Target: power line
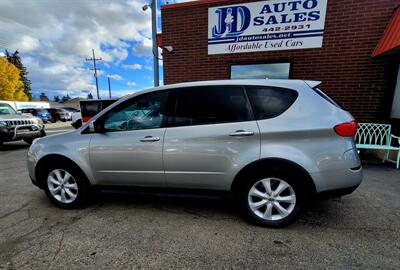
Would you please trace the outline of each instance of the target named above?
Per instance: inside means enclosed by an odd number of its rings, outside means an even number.
[[[100,99],[98,83],[98,79],[97,70],[99,70],[96,66],[96,61],[100,61],[103,59],[101,58],[97,58],[96,60],[94,49],[92,49],[93,57],[91,58],[86,58],[86,61],[93,61],[93,68],[90,70],[94,70],[94,74],[96,83],[97,97],[99,99]]]

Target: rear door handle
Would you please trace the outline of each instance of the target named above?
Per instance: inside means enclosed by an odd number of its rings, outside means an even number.
[[[238,130],[233,133],[229,134],[229,136],[237,137],[238,136],[253,136],[254,134],[254,132],[250,131],[240,130]]]
[[[159,137],[147,136],[139,140],[142,142],[155,142],[160,141],[160,138]]]

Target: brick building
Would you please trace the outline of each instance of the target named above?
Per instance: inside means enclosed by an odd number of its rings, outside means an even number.
[[[202,0],[161,6],[164,83],[167,84],[190,81],[245,78],[247,74],[258,76],[264,72],[266,77],[316,80],[323,82],[321,88],[352,113],[360,121],[371,121],[390,122],[399,128],[400,108],[400,75],[399,71],[400,55],[400,0],[315,0],[287,1]],[[260,5],[265,13],[261,19],[252,18],[254,26],[262,24],[266,32],[275,27],[276,20],[270,16],[275,14],[281,26],[288,20],[298,21],[297,25],[308,26],[305,17],[293,14],[301,7],[290,6],[294,11],[287,15],[278,14],[282,6],[277,6],[275,11],[272,4],[280,2],[305,2],[305,8],[312,8],[318,1],[325,5],[324,31],[320,33],[323,40],[319,47],[319,38],[310,39],[309,48],[289,49],[281,48],[255,50],[244,48],[243,52],[221,51],[215,52],[210,42],[210,30],[217,36],[222,32],[234,29],[239,33],[246,24],[244,17],[254,5]],[[213,26],[210,17],[215,13],[223,17],[218,26]],[[216,8],[230,5],[229,11],[216,11]],[[308,20],[313,21],[316,14],[309,11]],[[263,42],[268,42],[269,37],[264,36]],[[231,16],[240,22],[236,25]],[[232,8],[236,6],[245,6],[245,8]],[[316,36],[311,33],[306,37]],[[282,42],[276,41],[278,47]],[[246,43],[237,42],[240,46]],[[228,39],[222,39],[221,44]],[[231,24],[227,29],[226,23]],[[269,3],[269,7],[262,6]]]

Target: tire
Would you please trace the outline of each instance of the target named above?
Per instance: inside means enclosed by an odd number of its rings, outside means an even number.
[[[76,129],[82,126],[82,121],[83,120],[79,119],[76,121],[71,123],[72,126]]]
[[[43,188],[48,198],[57,206],[64,209],[73,209],[83,207],[88,203],[90,195],[88,182],[86,176],[78,169],[74,166],[68,165],[55,165],[48,168],[43,175]]]
[[[27,143],[29,145],[31,145],[32,144],[34,139],[46,136],[46,134],[44,130],[42,129],[40,132],[40,137],[28,138],[23,139],[23,141]]]
[[[305,184],[293,174],[280,170],[271,170],[267,172],[260,172],[251,174],[246,177],[248,179],[243,179],[243,184],[237,194],[239,206],[247,219],[254,224],[266,227],[276,228],[285,227],[296,221],[306,205],[306,199],[307,197]],[[278,192],[281,187],[283,187],[279,193]],[[267,187],[270,190],[267,193]]]
[[[35,138],[26,138],[22,140],[29,145],[33,144],[32,143]]]

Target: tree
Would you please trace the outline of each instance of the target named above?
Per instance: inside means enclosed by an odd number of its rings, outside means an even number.
[[[24,92],[23,84],[20,78],[19,70],[4,57],[0,57],[0,100],[28,101],[29,99]]]
[[[59,96],[54,96],[54,102],[60,102],[61,101]]]
[[[62,98],[62,102],[65,102],[71,99],[71,98],[68,93],[67,96],[63,96]]]
[[[41,100],[39,101],[44,101],[48,102],[49,100],[49,99],[45,93],[43,91],[40,95],[39,99]]]
[[[90,92],[87,97],[87,99],[93,99],[93,96]]]
[[[22,81],[23,85],[23,90],[25,94],[28,98],[30,100],[32,99],[31,92],[31,83],[29,79],[28,78],[28,73],[25,66],[22,63],[18,50],[17,50],[12,54],[10,54],[6,49],[6,56],[8,61],[19,69],[20,73],[20,80]]]

